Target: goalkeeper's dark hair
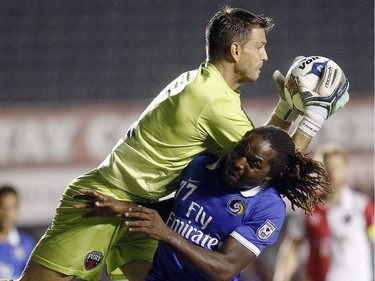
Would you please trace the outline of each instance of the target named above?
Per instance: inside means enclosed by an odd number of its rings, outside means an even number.
[[[219,11],[210,19],[206,28],[206,46],[207,56],[210,61],[213,61],[224,58],[228,53],[233,42],[237,42],[243,46],[248,40],[253,28],[260,27],[267,31],[271,30],[274,25],[273,21],[270,17],[266,17],[262,15],[256,15],[246,10],[238,8],[234,8],[226,5],[220,7]]]
[[[313,159],[306,154],[296,150],[295,145],[288,133],[281,129],[273,126],[263,126],[248,132],[245,136],[245,138],[249,135],[254,133],[260,135],[265,140],[269,142],[272,148],[276,151],[276,155],[269,163],[271,169],[269,175],[271,179],[270,184],[275,187],[279,194],[288,198],[291,203],[291,206],[294,211],[295,206],[302,208],[307,212],[311,213],[316,205],[323,203],[322,199],[331,194],[332,190],[327,174],[322,163]]]

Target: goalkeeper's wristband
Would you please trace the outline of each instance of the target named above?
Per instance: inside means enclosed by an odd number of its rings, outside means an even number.
[[[303,135],[310,139],[313,139],[316,135],[322,126],[324,122],[324,118],[318,114],[314,112],[307,110],[306,110],[305,114],[301,120],[298,125],[298,129],[300,130]]]
[[[275,109],[274,110],[274,114],[279,118],[290,123],[294,122],[297,118],[299,115],[296,111],[292,109],[286,101],[282,99],[280,99]]]

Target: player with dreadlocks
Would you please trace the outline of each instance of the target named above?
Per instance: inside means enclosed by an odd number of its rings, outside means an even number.
[[[80,204],[75,207],[94,207],[97,214],[111,214],[123,215],[129,218],[126,222],[130,232],[142,232],[160,241],[154,259],[154,264],[145,280],[239,280],[240,272],[259,255],[266,246],[274,243],[277,239],[285,219],[286,205],[280,196],[285,196],[296,206],[310,213],[321,201],[321,197],[329,195],[331,190],[325,171],[321,163],[314,160],[296,149],[291,137],[284,130],[271,126],[263,126],[248,132],[237,145],[232,152],[221,158],[210,155],[197,156],[184,172],[180,185],[175,197],[175,204],[165,223],[155,210],[140,206],[135,206],[129,209],[122,202],[90,190],[81,190],[84,194],[95,197],[95,204]]]

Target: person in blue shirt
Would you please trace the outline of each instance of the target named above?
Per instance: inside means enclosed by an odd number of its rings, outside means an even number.
[[[175,204],[165,222],[155,210],[143,206],[125,207],[122,202],[90,190],[81,190],[84,195],[77,198],[94,198],[95,204],[77,204],[77,207],[94,207],[97,215],[123,215],[129,219],[125,222],[131,232],[142,232],[160,241],[154,257],[153,266],[147,276],[146,281],[177,280],[239,280],[240,272],[259,255],[267,245],[275,244],[285,219],[286,206],[281,196],[287,197],[291,202],[293,208],[297,206],[310,213],[321,201],[321,197],[330,194],[331,188],[322,164],[312,159],[296,149],[291,137],[284,130],[271,126],[264,126],[249,131],[230,154],[221,158],[210,155],[197,156],[185,170],[178,190],[175,196]]]
[[[16,226],[19,216],[19,196],[17,190],[13,187],[9,185],[4,185],[0,187],[0,278],[18,278],[21,274],[24,268],[32,250],[35,245],[34,239],[28,234],[17,229]]]

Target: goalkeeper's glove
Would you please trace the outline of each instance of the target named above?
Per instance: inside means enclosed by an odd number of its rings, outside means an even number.
[[[290,106],[286,100],[285,93],[284,85],[285,83],[285,78],[282,73],[278,70],[276,70],[273,74],[273,79],[275,82],[278,90],[279,100],[274,112],[276,116],[283,120],[291,123],[295,121],[298,117],[299,113]],[[297,56],[294,60],[291,67],[298,61],[304,58],[303,56]]]
[[[342,70],[335,64],[328,62],[318,85],[316,89],[309,89],[306,82],[308,78],[305,76],[301,76],[297,77],[299,90],[304,108],[304,115],[298,125],[299,130],[307,137],[311,139],[314,138],[326,119],[344,106],[345,106],[349,99],[349,95],[348,91],[349,87],[349,82]]]
[[[279,100],[277,105],[275,109],[274,110],[274,114],[279,118],[283,120],[291,123],[295,121],[297,118],[299,114],[289,105],[285,98],[284,85],[285,78],[282,73],[278,70],[275,70],[273,74],[273,79],[275,82],[278,90]]]

